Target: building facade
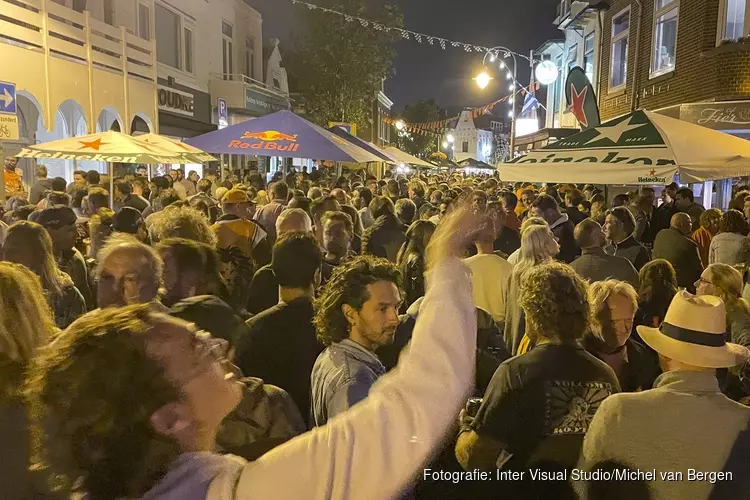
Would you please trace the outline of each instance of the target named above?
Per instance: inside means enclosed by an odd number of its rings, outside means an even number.
[[[113,129],[128,133],[136,128],[154,132],[158,131],[156,46],[149,23],[149,32],[141,36],[136,28],[138,22],[136,10],[120,10],[122,24],[115,21],[115,11],[128,2],[55,0],[2,0],[0,22],[0,67],[4,68],[2,80],[15,83],[20,135],[17,141],[2,141],[7,154],[15,154],[25,145]],[[48,167],[50,177],[59,176],[71,179],[74,161],[39,160]],[[25,159],[19,162],[27,182],[34,180],[35,162]],[[106,170],[106,165],[98,162],[78,162],[75,168]],[[153,9],[153,0],[138,0],[142,4]]]
[[[494,139],[491,124],[489,129],[479,128],[483,125],[479,122],[482,117],[474,118],[473,109],[464,109],[459,116],[451,133],[454,139],[453,146],[453,161],[460,162],[472,158],[476,160],[491,164],[493,163],[494,155],[493,143]]]

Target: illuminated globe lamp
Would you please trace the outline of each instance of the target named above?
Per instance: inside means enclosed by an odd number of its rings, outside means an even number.
[[[405,124],[403,120],[398,120],[395,122],[395,126],[398,131],[400,131],[404,129],[405,128]]]
[[[489,84],[493,78],[493,77],[485,71],[484,71],[477,75],[474,79],[480,89],[485,89]]]
[[[448,134],[446,137],[447,142],[453,144],[455,140],[454,136],[452,134]]]
[[[558,77],[559,73],[557,66],[550,60],[546,60],[541,62],[536,66],[535,71],[535,77],[538,82],[544,85],[549,85],[556,81]]]
[[[445,139],[442,143],[443,150],[444,149],[448,149],[449,145],[448,141],[446,140]]]

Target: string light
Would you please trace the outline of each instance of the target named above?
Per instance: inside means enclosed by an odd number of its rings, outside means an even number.
[[[510,80],[512,79],[512,75],[509,71],[506,75],[506,77],[509,81]]]
[[[504,61],[500,61],[500,64],[499,65],[500,69],[504,69],[505,68],[505,64]]]
[[[509,113],[509,117],[512,118],[514,117],[514,112],[511,110]]]
[[[495,53],[491,54],[490,58],[490,62],[495,62],[496,58],[495,54],[493,54]]]
[[[512,92],[514,91],[515,87],[515,85],[511,85],[509,88],[509,91]]]

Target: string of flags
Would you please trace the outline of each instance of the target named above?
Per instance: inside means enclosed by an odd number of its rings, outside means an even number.
[[[438,121],[421,123],[404,123],[403,130],[413,134],[428,136],[432,136],[438,138],[442,137],[451,127],[451,123],[458,119],[461,115],[457,115],[450,118]],[[528,102],[536,102],[540,107],[541,105],[534,96],[534,90],[539,90],[540,86],[538,83],[533,83],[528,87],[523,87],[515,94],[521,94],[524,98],[524,111],[528,105]],[[509,94],[484,106],[472,109],[472,117],[475,119],[491,111],[496,105],[506,101],[512,96]],[[394,125],[401,120],[397,118],[384,118],[385,123]]]
[[[304,6],[311,10],[317,10],[340,16],[348,22],[358,22],[362,27],[367,28],[371,27],[378,31],[383,31],[389,33],[393,32],[398,34],[405,40],[413,40],[420,44],[425,43],[434,46],[439,46],[442,50],[446,50],[449,46],[453,48],[462,49],[467,52],[486,53],[493,49],[484,46],[458,41],[451,40],[397,27],[389,26],[382,23],[352,15],[332,9],[320,6],[301,0],[290,0],[293,4]],[[514,54],[518,57],[529,60],[529,56],[524,54],[504,50],[503,52],[509,55]]]

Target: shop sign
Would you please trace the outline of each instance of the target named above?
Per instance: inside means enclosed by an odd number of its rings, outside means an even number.
[[[158,102],[160,110],[182,115],[186,116],[193,117],[195,112],[195,98],[193,94],[176,90],[159,84],[158,89]]]
[[[266,95],[249,88],[245,88],[245,107],[246,109],[259,115],[263,115],[272,113],[283,110],[289,110],[289,105],[284,99]]]
[[[714,103],[707,103],[685,104],[681,106],[680,113],[680,119],[713,129],[719,130],[750,129],[750,102],[718,102]]]

